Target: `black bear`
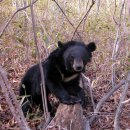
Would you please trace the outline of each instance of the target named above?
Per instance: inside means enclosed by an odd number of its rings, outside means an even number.
[[[80,102],[84,107],[85,103],[85,95],[84,91],[79,85],[80,74],[85,70],[85,65],[91,60],[92,56],[92,52],[96,50],[96,46],[94,42],[92,42],[87,45],[86,45],[82,42],[74,41],[70,41],[66,43],[58,42],[58,48],[52,52],[46,60],[42,62],[42,65],[44,70],[45,82],[47,99],[49,112],[51,112],[52,108],[48,99],[48,94],[52,93],[58,98],[60,102],[67,104],[73,104],[78,103]],[[33,105],[40,105],[42,108],[42,103],[41,88],[40,83],[41,85],[41,78],[40,71],[38,63],[37,65],[32,66],[26,73],[23,78],[20,85],[20,96],[25,96],[22,106],[22,109],[25,115],[29,111],[30,111]]]

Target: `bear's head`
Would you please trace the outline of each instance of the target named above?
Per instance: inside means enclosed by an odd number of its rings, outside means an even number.
[[[71,72],[82,72],[84,69],[86,64],[90,61],[92,56],[92,52],[96,50],[96,46],[94,42],[91,42],[87,45],[86,45],[82,42],[72,41],[66,42],[68,43],[63,43],[59,41],[58,44],[58,46],[62,53],[62,57],[64,61],[64,63],[66,70],[70,71]]]

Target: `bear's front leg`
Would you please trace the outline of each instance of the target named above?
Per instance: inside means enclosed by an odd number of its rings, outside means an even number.
[[[68,105],[73,104],[80,103],[81,101],[82,100],[78,97],[73,97],[68,94],[68,93],[60,83],[48,80],[47,82],[47,86],[54,95],[59,99],[61,103],[68,104]]]
[[[86,107],[85,94],[84,90],[79,86],[77,84],[73,84],[73,86],[72,86],[67,87],[66,85],[66,89],[69,94],[74,96],[75,98],[79,98],[80,100],[81,105],[85,108]]]

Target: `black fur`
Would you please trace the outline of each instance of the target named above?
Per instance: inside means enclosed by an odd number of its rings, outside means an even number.
[[[93,42],[86,45],[84,43],[75,41],[70,41],[66,43],[64,43],[58,42],[58,48],[52,52],[49,56],[42,64],[44,70],[45,80],[46,92],[47,96],[48,108],[51,113],[52,109],[52,108],[48,100],[48,96],[51,92],[52,93],[58,98],[60,102],[67,104],[72,104],[79,103],[79,102],[83,105],[85,105],[85,94],[82,88],[80,86],[79,88],[79,83],[80,73],[84,71],[85,65],[91,60],[92,54],[90,53],[96,49],[96,45]],[[24,100],[22,107],[23,111],[26,115],[27,111],[30,111],[32,106],[36,104],[36,105],[40,105],[42,109],[41,87],[40,86],[41,82],[41,78],[40,71],[38,63],[37,65],[32,66],[26,73],[23,78],[20,85],[20,96],[27,95],[27,96]]]

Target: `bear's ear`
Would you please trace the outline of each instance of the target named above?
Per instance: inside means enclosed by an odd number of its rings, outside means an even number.
[[[96,44],[94,42],[90,42],[87,46],[87,50],[88,49],[92,52],[96,50]]]
[[[64,44],[60,41],[58,41],[58,46],[60,49],[63,45]]]

